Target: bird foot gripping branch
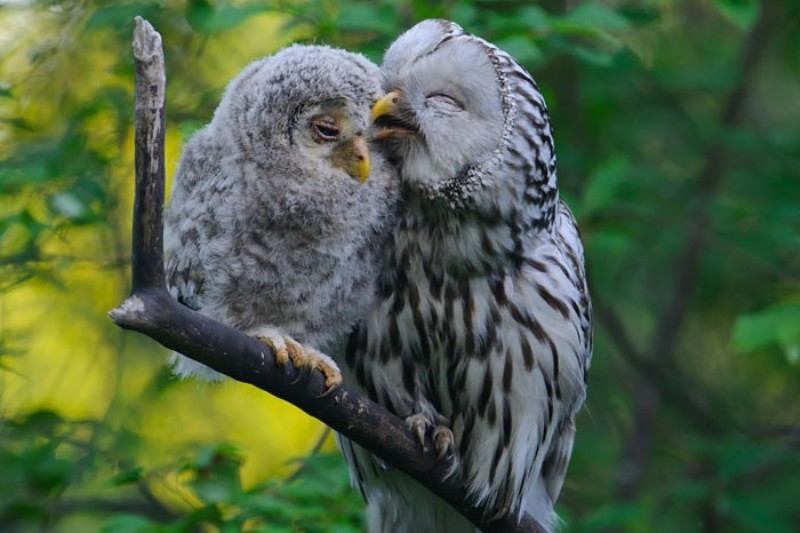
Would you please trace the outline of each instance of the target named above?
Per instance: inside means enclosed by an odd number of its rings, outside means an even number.
[[[254,336],[259,340],[271,348],[275,354],[277,363],[283,367],[289,362],[301,372],[293,383],[297,383],[305,373],[317,370],[323,374],[327,390],[324,395],[328,394],[335,388],[343,383],[341,372],[332,358],[313,349],[305,347],[290,337],[282,334],[275,330]]]

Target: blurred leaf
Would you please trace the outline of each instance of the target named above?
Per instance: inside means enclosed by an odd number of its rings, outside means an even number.
[[[629,159],[620,153],[612,158],[601,163],[590,177],[584,191],[582,201],[577,210],[579,218],[586,217],[612,207],[616,202],[619,191],[627,176],[630,164]]]
[[[54,434],[56,430],[64,421],[60,415],[50,410],[42,409],[44,410],[38,410],[21,419],[5,421],[4,424],[15,429],[16,432],[20,432],[27,435],[37,434],[50,436]]]
[[[103,533],[145,533],[161,531],[164,530],[140,515],[125,514],[121,514],[112,517],[105,522],[100,531]]]
[[[396,31],[395,16],[391,7],[387,5],[379,5],[368,3],[352,3],[348,2],[342,4],[339,14],[336,20],[337,27],[342,30],[359,31],[367,30],[385,33],[392,33]]]
[[[609,528],[613,530],[625,530],[625,526],[647,523],[646,516],[646,511],[643,506],[619,504],[613,505],[604,505],[594,510],[584,519],[583,528],[586,531],[594,531],[605,530]]]
[[[628,20],[622,15],[613,9],[603,4],[595,2],[584,2],[578,4],[575,8],[560,19],[555,26],[562,31],[586,31],[593,32],[600,29],[613,30],[627,29],[630,26]]]
[[[792,522],[790,517],[786,517],[776,513],[768,499],[754,497],[745,493],[740,495],[724,496],[720,504],[721,510],[724,514],[731,517],[733,523],[740,527],[742,531],[757,533],[796,533],[797,524]]]
[[[203,446],[193,460],[188,463],[189,468],[199,471],[203,471],[215,468],[220,464],[231,462],[237,463],[241,461],[241,457],[238,448],[232,444],[224,443]]]
[[[23,118],[8,118],[0,117],[0,123],[4,123],[14,128],[21,130],[28,131],[32,131],[31,125]]]
[[[465,27],[471,27],[478,19],[480,15],[478,9],[472,4],[464,2],[460,2],[455,5],[450,13],[450,18],[457,23]]]
[[[241,484],[239,475],[242,459],[238,449],[232,445],[223,443],[204,447],[190,464],[195,473],[194,479],[190,483],[195,492],[204,502],[214,504],[230,501],[241,492]]]
[[[509,38],[498,40],[495,44],[503,49],[507,52],[519,62],[525,65],[531,65],[542,59],[542,53],[531,39],[517,35]]]
[[[545,10],[538,6],[526,6],[517,10],[507,12],[499,11],[492,13],[485,18],[485,22],[489,31],[493,34],[503,36],[511,34],[527,34],[527,32],[542,33],[550,29],[552,23],[552,19]]]
[[[144,477],[144,467],[138,466],[131,469],[117,473],[110,481],[113,486],[122,486],[138,482]]]
[[[198,120],[183,120],[178,125],[182,142],[186,142],[193,135],[205,125],[205,122]]]
[[[575,56],[585,63],[591,65],[602,67],[607,67],[612,64],[613,56],[608,52],[595,49],[580,45],[573,45],[568,47],[569,51]]]
[[[626,19],[634,24],[641,25],[650,24],[659,21],[661,18],[661,12],[656,6],[648,5],[625,4],[620,7],[618,12]]]
[[[86,30],[92,30],[100,28],[112,28],[116,29],[125,28],[130,28],[129,32],[132,34],[134,21],[134,17],[140,16],[146,19],[151,19],[153,14],[159,10],[159,5],[156,3],[142,3],[136,2],[132,3],[113,4],[101,8],[91,14],[88,19],[85,26]]]
[[[765,309],[759,312],[745,315],[738,317],[735,324],[732,337],[732,342],[735,349],[741,352],[753,351],[775,345],[783,349],[788,356],[796,356],[800,342],[800,303],[787,303]]]
[[[194,29],[206,33],[214,33],[232,28],[242,23],[252,16],[265,11],[267,6],[257,3],[236,6],[228,4],[224,4],[218,8],[205,0],[191,0],[186,9],[186,18]]]
[[[750,27],[755,22],[759,9],[759,0],[714,0],[719,10],[732,22],[741,28],[745,29]],[[766,1],[775,1],[773,0],[763,0]]]

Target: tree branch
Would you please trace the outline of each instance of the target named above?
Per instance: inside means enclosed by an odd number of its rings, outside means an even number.
[[[162,245],[163,234],[165,78],[161,37],[149,23],[137,16],[133,44],[136,67],[135,147],[136,151],[136,198],[134,206],[131,296],[109,315],[118,326],[146,334],[168,348],[177,351],[234,379],[254,386],[291,403],[370,451],[390,465],[406,473],[448,503],[478,527],[488,532],[544,532],[544,528],[527,514],[519,521],[509,515],[489,523],[485,518],[492,511],[467,504],[467,492],[453,477],[447,478],[447,465],[437,460],[430,441],[421,450],[415,438],[399,418],[345,384],[327,394],[322,375],[318,371],[300,375],[291,365],[279,367],[270,348],[255,339],[179,304],[166,291]]]

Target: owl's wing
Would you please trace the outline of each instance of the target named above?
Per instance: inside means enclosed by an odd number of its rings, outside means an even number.
[[[166,252],[166,280],[169,293],[181,303],[194,310],[203,311],[203,297],[208,279],[203,259],[209,245],[209,236],[220,232],[212,200],[213,196],[208,194],[209,184],[220,177],[217,153],[206,129],[199,132],[191,139],[185,148],[177,172],[169,205],[166,211],[164,241]],[[169,363],[175,374],[181,377],[195,377],[209,381],[219,380],[224,376],[176,352],[170,358]]]
[[[207,256],[211,237],[222,233],[215,200],[215,186],[225,179],[220,167],[220,149],[209,126],[195,133],[184,148],[176,174],[169,204],[165,214],[166,281],[171,294],[180,302],[195,310],[202,309],[202,297],[207,278],[203,258]]]
[[[542,464],[541,477],[544,483],[547,494],[552,502],[556,501],[560,493],[565,478],[573,447],[575,434],[574,415],[563,420],[557,432],[549,453]]]
[[[172,254],[168,257],[166,266],[167,282],[167,286],[170,293],[178,302],[196,311],[203,309],[201,304],[204,280],[204,273],[199,261],[184,257],[181,257],[176,254]]]

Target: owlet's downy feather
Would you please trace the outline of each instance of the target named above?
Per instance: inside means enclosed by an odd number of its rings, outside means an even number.
[[[374,300],[379,256],[393,222],[396,195],[394,172],[379,152],[370,151],[364,134],[369,126],[370,107],[380,95],[379,69],[364,57],[328,47],[295,45],[249,65],[230,84],[211,122],[187,142],[180,161],[166,218],[167,277],[170,290],[179,301],[217,320],[262,339],[275,349],[280,364],[291,359],[295,366],[322,370],[330,387],[341,381],[336,364],[316,349],[332,354],[340,350],[346,335]],[[177,375],[216,379],[220,374],[177,353],[171,358]]]
[[[381,280],[381,299],[348,344],[346,369],[369,396],[406,420],[419,435],[431,434],[437,447],[452,460],[452,474],[467,487],[471,503],[488,507],[489,517],[526,512],[550,529],[558,522],[553,509],[563,483],[575,435],[574,417],[584,402],[592,349],[591,306],[585,278],[583,249],[574,217],[558,195],[554,143],[544,99],[530,74],[503,51],[445,20],[428,20],[405,32],[386,52],[383,67],[385,96],[372,108],[374,121],[400,174],[402,210],[387,253]],[[392,533],[460,533],[474,529],[465,519],[401,472],[384,467],[359,446],[341,440],[356,483],[368,502],[369,531]]]

